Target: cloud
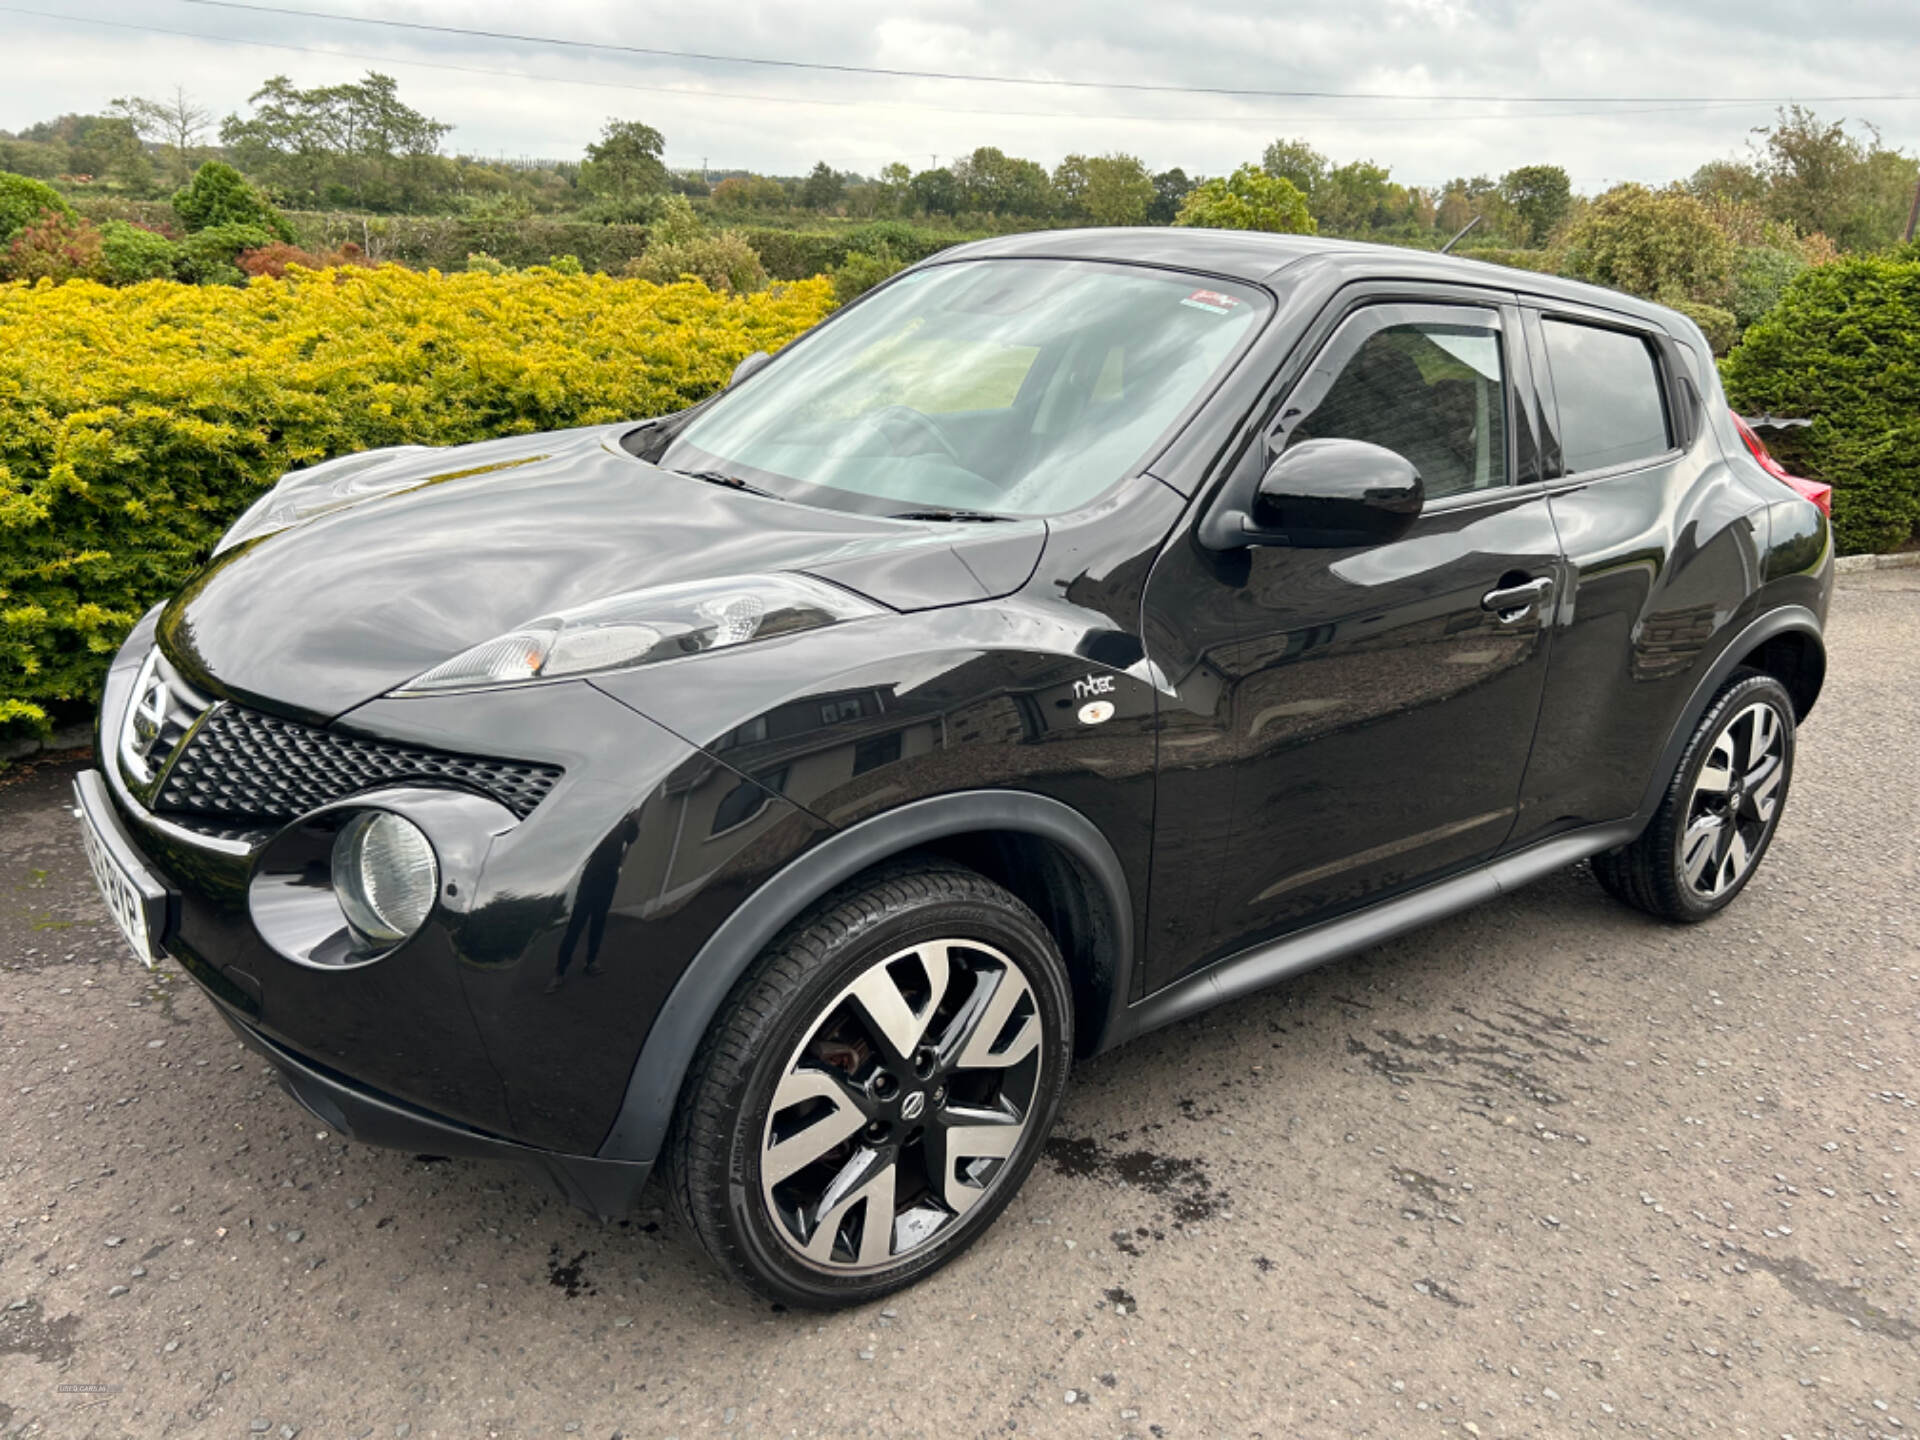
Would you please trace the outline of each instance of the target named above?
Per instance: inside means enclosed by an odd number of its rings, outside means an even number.
[[[667,134],[671,162],[798,174],[817,160],[868,173],[897,158],[917,168],[987,143],[1052,164],[1067,152],[1131,151],[1154,166],[1225,172],[1279,135],[1301,135],[1337,159],[1371,157],[1411,184],[1547,161],[1564,165],[1586,191],[1626,178],[1663,183],[1742,146],[1749,128],[1772,118],[1770,101],[1710,107],[1581,104],[1581,97],[1854,95],[1920,91],[1898,60],[1920,43],[1920,9],[1890,0],[1825,8],[1813,28],[1802,0],[1624,0],[1292,0],[1120,6],[1083,0],[1013,7],[972,0],[796,0],[695,7],[588,2],[544,9],[497,0],[302,0],[305,5],[365,16],[658,47],[897,68],[1285,91],[1370,92],[1399,98],[1372,100],[1174,94],[959,83],[625,56],[197,6],[177,0],[21,0],[67,18],[49,19],[0,10],[0,36],[31,63],[11,65],[0,125],[12,129],[61,112],[97,110],[117,95],[165,92],[178,82],[220,114],[242,109],[260,79],[283,72],[302,85],[338,82],[376,66],[396,76],[409,103],[455,125],[449,147],[482,155],[577,156],[608,115],[644,118]],[[1911,148],[1920,128],[1920,102],[1820,103],[1821,114],[1871,120],[1892,144]],[[1512,104],[1506,96],[1571,96],[1554,107]]]

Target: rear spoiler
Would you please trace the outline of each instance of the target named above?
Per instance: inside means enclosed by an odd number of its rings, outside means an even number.
[[[1752,457],[1760,466],[1831,517],[1832,486],[1796,476],[1787,471],[1770,453],[1757,432],[1762,429],[1779,430],[1804,427],[1811,424],[1811,420],[1777,417],[1767,414],[1743,418],[1736,413],[1733,418],[1741,439]]]

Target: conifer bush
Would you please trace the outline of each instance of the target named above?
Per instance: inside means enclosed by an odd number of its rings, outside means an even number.
[[[1721,368],[1729,396],[1740,412],[1810,419],[1809,427],[1767,433],[1767,444],[1790,469],[1834,486],[1832,517],[1841,554],[1898,549],[1920,526],[1920,251],[1911,258],[1885,256],[1848,258],[1804,270],[1788,285],[1776,306],[1752,326]]]

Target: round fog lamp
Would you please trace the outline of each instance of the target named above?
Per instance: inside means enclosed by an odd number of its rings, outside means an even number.
[[[358,937],[377,946],[393,946],[419,930],[432,906],[438,885],[436,860],[425,834],[408,820],[386,811],[366,811],[354,817],[338,834],[332,852],[332,883],[349,925]]]

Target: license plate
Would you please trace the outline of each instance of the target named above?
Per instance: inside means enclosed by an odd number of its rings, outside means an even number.
[[[83,842],[93,875],[111,916],[136,955],[150,969],[165,955],[158,944],[167,909],[167,891],[138,861],[118,827],[99,772],[85,771],[76,779],[74,789]]]

